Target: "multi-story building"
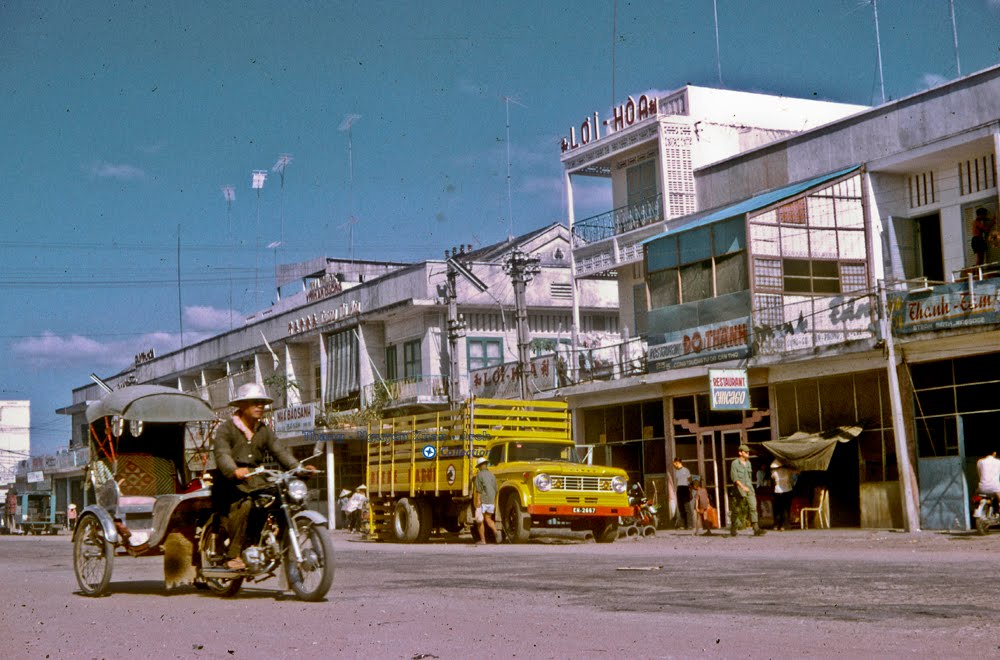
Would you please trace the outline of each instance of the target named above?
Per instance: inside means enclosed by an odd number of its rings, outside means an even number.
[[[999,361],[995,274],[1000,250],[990,241],[985,266],[977,266],[970,245],[976,208],[996,217],[1000,68],[995,67],[911,96],[693,168],[695,202],[675,218],[656,209],[672,209],[668,146],[697,140],[695,105],[685,122],[656,114],[588,145],[592,164],[563,153],[568,193],[572,202],[572,175],[601,173],[615,177],[613,212],[572,224],[576,278],[616,270],[624,325],[629,318],[644,339],[646,369],[610,382],[581,383],[557,391],[572,403],[579,443],[595,445],[594,457],[626,468],[661,492],[672,493],[672,476],[665,468],[675,456],[705,477],[724,508],[729,466],[739,442],[750,442],[765,474],[772,455],[759,443],[784,439],[798,432],[835,434],[838,428],[853,427],[835,446],[828,469],[803,473],[799,488],[810,496],[813,485],[827,490],[834,525],[963,528],[968,524],[968,477],[975,474],[974,459],[986,452],[998,415],[990,366]],[[709,368],[745,371],[749,406],[739,411],[713,404]],[[644,177],[636,169],[644,158],[653,174],[642,204],[632,200]],[[662,124],[681,124],[668,135]],[[671,105],[659,100],[658,114]]]
[[[280,302],[247,318],[245,325],[166,355],[140,354],[130,368],[104,379],[111,388],[137,383],[163,384],[199,394],[223,415],[238,386],[248,382],[262,383],[275,399],[273,421],[279,436],[302,452],[310,450],[317,439],[328,440],[329,492],[358,485],[364,476],[364,442],[343,429],[355,429],[376,412],[390,414],[447,408],[452,400],[475,394],[505,393],[514,378],[518,352],[514,292],[509,270],[510,256],[516,251],[532,264],[523,307],[531,333],[534,371],[527,384],[534,390],[551,389],[557,382],[555,347],[569,343],[573,301],[568,228],[556,223],[505,242],[477,249],[467,246],[449,253],[450,259],[408,264],[318,259],[279,268],[278,283],[283,290]],[[580,288],[576,299],[585,336],[618,342],[616,288],[612,282],[593,281]],[[73,416],[73,446],[84,445],[88,432],[84,414],[88,402],[99,399],[102,393],[94,383],[73,390],[73,405],[59,411]],[[450,262],[457,262],[465,275],[456,277],[453,291],[449,286]],[[449,303],[453,292],[456,315],[449,319]],[[196,450],[191,460],[203,459]]]

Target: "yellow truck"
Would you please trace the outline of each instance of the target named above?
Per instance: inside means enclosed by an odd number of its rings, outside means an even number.
[[[508,542],[526,542],[532,529],[557,527],[592,531],[596,542],[613,542],[617,536],[619,518],[633,515],[627,496],[627,473],[622,469],[581,464],[571,435],[569,414],[565,402],[471,399],[456,409],[383,419],[368,427],[367,462],[368,488],[372,511],[372,532],[378,539],[406,543],[426,541],[437,528],[456,533],[472,522],[471,502],[475,460],[485,455],[499,484],[496,505],[498,522]]]

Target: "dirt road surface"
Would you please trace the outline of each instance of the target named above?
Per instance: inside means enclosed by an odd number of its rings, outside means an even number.
[[[116,558],[110,596],[92,599],[79,595],[72,569],[70,537],[0,537],[0,577],[4,596],[0,614],[0,637],[5,658],[328,658],[332,657],[417,658],[511,657],[548,658],[623,656],[642,658],[724,657],[729,658],[855,657],[994,657],[1000,655],[1000,615],[996,586],[1000,534],[986,537],[957,533],[819,530],[772,533],[760,538],[694,537],[690,533],[661,532],[654,538],[600,545],[571,536],[540,538],[524,545],[476,546],[461,542],[406,546],[365,542],[345,532],[333,532],[337,576],[326,603],[301,603],[278,591],[277,579],[246,587],[235,599],[221,599],[191,588],[164,591],[161,558]]]

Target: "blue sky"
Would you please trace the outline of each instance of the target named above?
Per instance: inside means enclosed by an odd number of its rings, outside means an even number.
[[[587,115],[649,90],[672,90],[686,83],[719,86],[711,0],[619,1],[612,31],[613,0],[518,2],[240,2],[86,3],[54,0],[40,3],[0,2],[0,85],[5,96],[0,151],[8,161],[0,186],[0,306],[5,321],[0,329],[0,398],[32,401],[32,453],[54,452],[69,442],[69,419],[53,412],[71,402],[71,388],[89,383],[88,374],[111,375],[149,347],[162,354],[178,347],[181,310],[186,344],[229,327],[230,318],[270,303],[274,260],[295,261],[322,255],[348,257],[352,249],[347,219],[355,216],[353,251],[357,258],[414,261],[438,257],[455,243],[488,244],[565,218],[558,140]],[[880,102],[872,5],[860,0],[718,0],[723,87],[863,104]],[[948,0],[880,0],[878,4],[886,97],[903,97],[957,76]],[[961,69],[966,74],[1000,62],[1000,0],[955,0]],[[610,209],[609,195],[599,192],[577,209],[578,217]],[[272,167],[282,153],[292,154],[283,189]],[[249,187],[254,168],[270,171],[259,199]],[[508,214],[506,110],[510,108],[511,210]],[[351,114],[359,115],[351,130],[353,186],[349,174],[348,133],[337,128]],[[283,239],[280,250],[256,250],[258,226],[261,246]],[[230,210],[220,189],[229,183],[236,193]],[[178,301],[178,233],[180,238],[180,305]]]

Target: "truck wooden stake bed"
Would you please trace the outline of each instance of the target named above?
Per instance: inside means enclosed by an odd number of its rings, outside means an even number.
[[[368,428],[367,463],[368,486],[372,509],[372,530],[378,539],[406,543],[426,541],[437,528],[456,533],[471,522],[472,480],[476,460],[485,455],[498,482],[496,506],[498,522],[508,542],[525,542],[533,528],[557,527],[592,531],[596,542],[613,542],[617,536],[619,518],[632,515],[626,494],[627,474],[622,469],[580,464],[572,437],[567,405],[559,402],[471,399],[457,409],[384,419]]]

